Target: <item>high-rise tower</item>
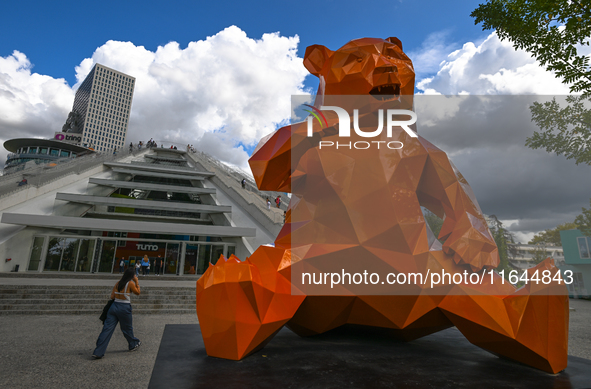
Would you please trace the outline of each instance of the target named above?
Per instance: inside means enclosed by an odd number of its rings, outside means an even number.
[[[135,78],[100,64],[96,64],[82,83],[76,93],[72,111],[62,129],[63,132],[82,134],[80,144],[89,146],[100,152],[120,149],[125,145],[129,121],[129,117],[135,84]]]

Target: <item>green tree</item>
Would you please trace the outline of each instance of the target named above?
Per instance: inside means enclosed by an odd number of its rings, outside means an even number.
[[[475,19],[475,24],[482,23],[483,30],[494,29],[501,40],[509,40],[516,49],[522,49],[532,54],[547,70],[554,71],[558,77],[562,78],[564,83],[569,84],[571,92],[581,92],[587,96],[591,96],[591,70],[589,64],[589,57],[580,53],[581,46],[589,45],[589,37],[591,37],[591,3],[587,0],[489,0],[484,4],[480,4],[470,15]]]
[[[490,230],[497,246],[499,254],[500,260],[499,266],[495,269],[498,273],[505,269],[505,278],[509,277],[509,272],[513,269],[509,264],[509,259],[515,257],[516,253],[515,249],[511,245],[514,241],[512,234],[508,231],[495,215],[490,215],[489,218],[491,219],[492,223]]]
[[[572,93],[581,93],[581,96],[568,96],[566,108],[562,108],[555,100],[543,104],[535,103],[531,106],[532,120],[542,129],[526,139],[526,146],[535,149],[541,148],[581,163],[591,164],[591,152],[587,149],[591,141],[591,111],[584,106],[591,94],[591,69],[588,55],[582,54],[581,49],[590,45],[591,29],[591,2],[587,0],[490,0],[480,5],[470,15],[475,18],[475,24],[482,23],[483,29],[495,29],[500,39],[510,41],[516,49],[522,49],[528,52],[544,66],[569,86]]]
[[[443,219],[442,219],[432,212],[425,208],[423,208],[423,212],[425,219],[425,220],[433,233],[434,233],[435,237],[438,237],[443,224]]]
[[[562,246],[560,235],[560,231],[576,229],[580,227],[577,224],[572,222],[565,222],[552,229],[547,229],[535,235],[527,244],[552,244],[558,246]]]
[[[582,163],[591,165],[591,130],[591,118],[590,101],[582,96],[566,96],[567,105],[563,108],[554,98],[550,101],[544,103],[534,102],[530,108],[532,115],[532,120],[542,131],[535,131],[533,136],[527,138],[525,145],[533,149],[543,148],[548,152],[553,152],[559,155],[563,155],[568,159],[574,159],[576,164]]]
[[[541,262],[546,259],[550,256],[550,254],[546,249],[546,244],[542,243],[536,244],[536,248],[529,250],[529,252],[532,256],[532,260],[535,265],[539,264]]]
[[[591,236],[591,207],[588,209],[584,207],[582,207],[582,213],[575,218],[575,222],[578,226],[578,229],[586,236]],[[591,205],[591,199],[590,201],[590,207]]]

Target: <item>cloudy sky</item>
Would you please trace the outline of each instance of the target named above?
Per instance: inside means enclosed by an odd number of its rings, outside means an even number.
[[[524,52],[514,50],[509,43],[500,41],[493,31],[482,31],[469,15],[479,2],[454,0],[454,7],[436,0],[359,2],[355,1],[254,2],[212,2],[176,1],[171,3],[129,0],[88,3],[77,1],[25,1],[4,4],[0,22],[0,108],[0,142],[16,137],[48,137],[60,129],[72,107],[75,91],[95,63],[100,63],[136,77],[136,89],[132,106],[128,139],[134,142],[151,138],[166,142],[189,143],[223,160],[243,167],[259,139],[290,119],[290,95],[315,92],[318,81],[301,66],[305,47],[318,42],[334,50],[353,38],[399,36],[417,71],[417,93],[427,94],[487,96],[491,99],[427,97],[417,103],[427,116],[419,122],[419,133],[450,154],[455,164],[470,182],[484,212],[495,215],[506,222],[522,242],[528,239],[533,233],[573,219],[583,206],[588,206],[591,194],[587,168],[543,151],[526,149],[523,141],[535,130],[529,119],[528,105],[538,96],[568,93],[568,89]],[[6,150],[0,150],[0,167],[6,159]]]

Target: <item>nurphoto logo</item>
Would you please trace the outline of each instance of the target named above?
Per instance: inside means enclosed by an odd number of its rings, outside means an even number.
[[[363,138],[375,138],[381,135],[384,129],[384,120],[386,123],[386,134],[387,138],[392,138],[393,128],[398,127],[403,129],[410,137],[415,138],[419,136],[409,127],[416,123],[417,119],[416,113],[410,110],[398,109],[379,109],[377,115],[378,120],[377,129],[370,131],[365,131],[360,128],[359,123],[359,109],[353,109],[353,121],[346,109],[336,106],[322,106],[318,109],[312,106],[304,104],[313,110],[303,109],[310,114],[307,119],[307,137],[314,137],[313,124],[315,118],[322,128],[328,127],[328,122],[322,111],[325,110],[330,110],[336,113],[338,118],[338,136],[341,138],[351,138],[351,122],[353,122],[353,128],[356,135]],[[389,149],[402,149],[403,143],[399,141],[358,141],[356,142],[342,143],[336,142],[336,148],[342,148],[369,149],[374,143],[379,150],[381,143],[386,144]],[[319,141],[319,149],[335,146],[335,142],[331,141]],[[405,117],[409,119],[400,120]]]

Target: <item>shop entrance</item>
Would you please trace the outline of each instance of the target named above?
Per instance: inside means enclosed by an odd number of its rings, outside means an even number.
[[[135,267],[136,262],[140,263],[146,255],[150,264],[149,274],[154,275],[156,270],[155,265],[159,256],[162,260],[160,274],[175,275],[183,274],[196,275],[203,274],[207,269],[210,262],[215,264],[222,254],[226,253],[228,257],[235,252],[235,245],[226,243],[203,241],[170,241],[141,239],[133,240],[126,236],[84,238],[69,236],[36,236],[30,254],[27,271],[36,271],[81,272],[122,273],[125,269]],[[184,259],[180,256],[184,251]]]

